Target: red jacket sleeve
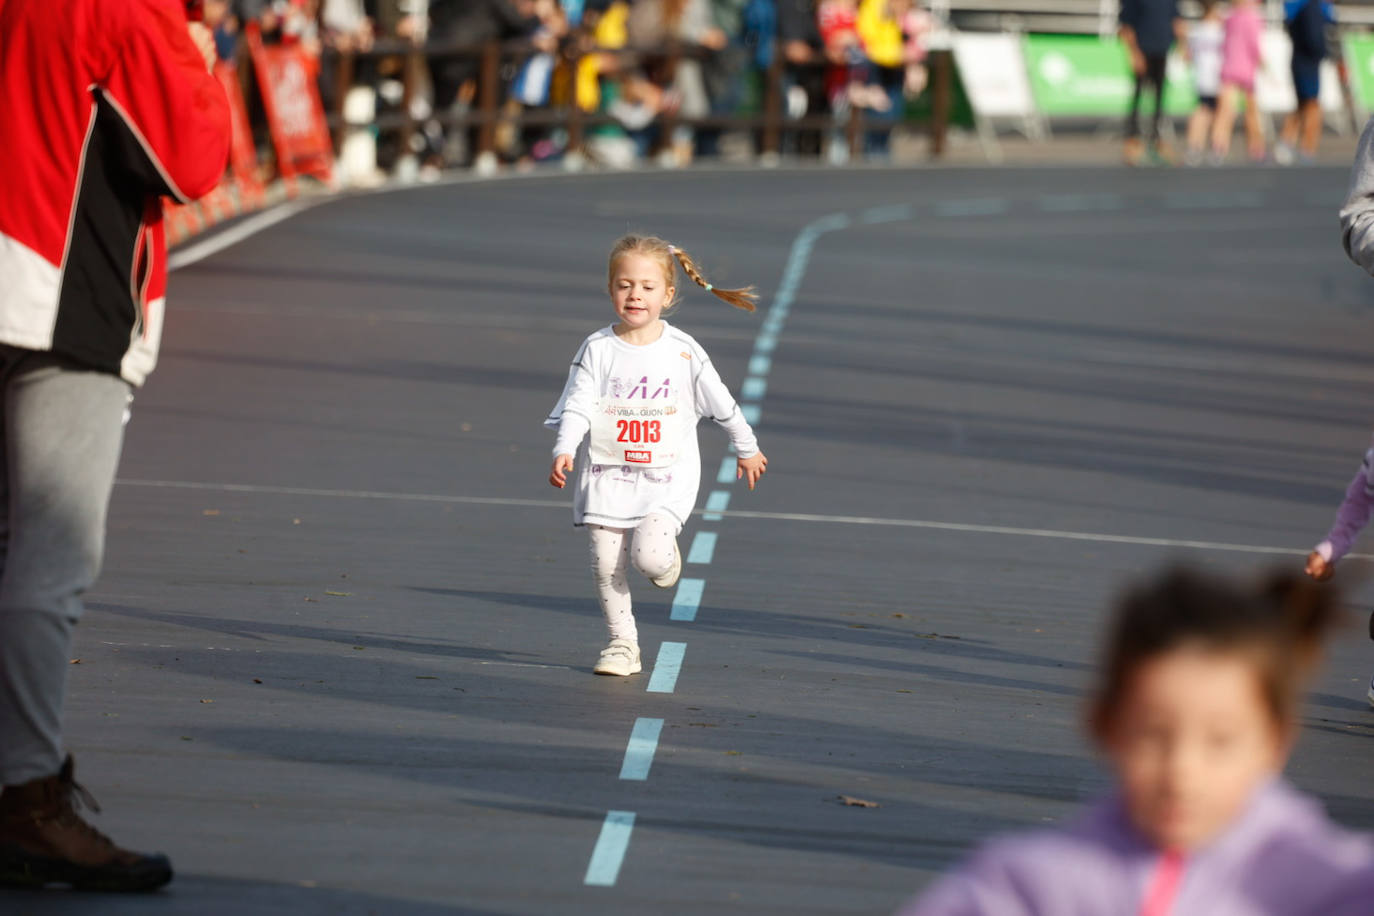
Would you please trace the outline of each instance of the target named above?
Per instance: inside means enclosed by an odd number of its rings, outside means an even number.
[[[115,56],[109,75],[100,83],[106,100],[117,110],[137,139],[162,185],[151,189],[189,203],[214,189],[227,167],[231,135],[229,105],[219,82],[208,72],[203,58],[189,35],[184,11],[178,0],[130,0],[112,6],[123,7],[123,20],[113,36]]]

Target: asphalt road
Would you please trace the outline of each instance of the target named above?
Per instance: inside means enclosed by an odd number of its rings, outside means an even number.
[[[733,172],[541,178],[430,187],[339,200],[316,207],[174,274],[162,365],[137,400],[112,507],[106,569],[79,630],[68,703],[68,737],[82,779],[106,807],[97,823],[126,845],[169,851],[179,875],[167,892],[146,898],[0,893],[0,913],[108,915],[887,913],[986,835],[1060,820],[1107,784],[1078,727],[1102,620],[1120,584],[1176,558],[1239,572],[1298,559],[1322,533],[1369,439],[1374,282],[1343,259],[1335,214],[1346,185],[1344,170],[977,170]],[[580,339],[612,318],[603,292],[606,249],[626,229],[654,231],[694,253],[717,284],[755,283],[775,310],[745,316],[691,290],[675,321],[703,342],[733,390],[748,389],[771,470],[756,492],[716,481],[725,437],[703,426],[703,495],[729,493],[724,517],[692,520],[681,543],[716,534],[711,560],[686,566],[703,593],[693,621],[669,619],[674,594],[634,584],[646,672],[623,681],[589,674],[605,635],[591,592],[584,539],[546,479],[551,439],[541,426]],[[1374,829],[1374,717],[1363,697],[1374,654],[1359,624],[1341,637],[1309,707],[1290,775],[1348,824]],[[637,720],[663,721],[646,780],[619,778]],[[635,814],[618,869],[595,862],[609,811]],[[672,692],[647,691],[663,643],[685,647]]]

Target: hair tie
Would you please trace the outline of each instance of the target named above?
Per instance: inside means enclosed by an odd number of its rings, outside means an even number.
[[[713,285],[707,282],[704,286],[705,291],[710,292],[714,289]]]
[[[676,255],[677,251],[676,247],[669,243],[668,248],[670,254]]]

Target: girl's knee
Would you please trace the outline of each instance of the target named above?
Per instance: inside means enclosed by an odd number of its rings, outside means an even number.
[[[651,555],[646,557],[636,556],[635,561],[635,568],[644,576],[650,578],[659,578],[667,574],[673,566],[673,557],[671,551],[665,556]]]

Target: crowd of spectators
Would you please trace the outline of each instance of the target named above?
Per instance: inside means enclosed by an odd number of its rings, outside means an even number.
[[[863,145],[866,155],[885,156],[890,129],[925,86],[925,39],[933,22],[916,0],[206,0],[205,15],[226,61],[238,55],[243,31],[254,22],[267,43],[295,44],[317,61],[326,111],[342,103],[333,62],[341,55],[357,56],[348,82],[375,91],[376,112],[400,111],[404,99],[419,130],[383,131],[378,143],[378,163],[385,168],[410,157],[427,170],[470,164],[478,149],[478,128],[459,126],[479,102],[483,43],[495,38],[522,50],[502,55],[498,93],[501,116],[492,145],[500,159],[519,165],[584,153],[606,165],[625,166],[646,158],[678,166],[721,153],[724,132],[764,106],[768,80],[780,81],[784,152],[843,159],[850,149],[843,128],[855,108],[868,116]],[[521,127],[520,113],[552,107],[576,106],[587,118],[581,150],[570,150],[567,130],[554,126]],[[406,45],[425,45],[423,58],[404,54]]]

